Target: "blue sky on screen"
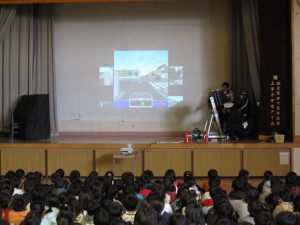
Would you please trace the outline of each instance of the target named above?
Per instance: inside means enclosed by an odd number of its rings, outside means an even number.
[[[140,70],[142,76],[146,75],[150,72],[154,71],[160,66],[164,64],[168,66],[168,51],[166,50],[152,50],[150,51],[114,51],[114,70]]]

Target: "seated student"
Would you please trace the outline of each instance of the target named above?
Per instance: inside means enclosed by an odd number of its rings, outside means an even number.
[[[272,191],[271,188],[271,180],[273,177],[273,173],[270,171],[265,171],[264,174],[264,178],[262,182],[258,185],[258,191],[260,192],[260,196],[259,200],[264,203],[265,203],[265,198],[269,195],[270,195]]]
[[[14,196],[12,200],[12,210],[8,214],[8,222],[9,220],[10,224],[19,225],[25,218],[29,211],[30,210],[26,210],[26,204],[25,200],[22,195],[18,195],[18,194]]]
[[[257,213],[257,214],[254,218],[255,225],[273,225],[274,223],[273,217],[271,212],[269,210],[265,209],[264,209]]]
[[[204,181],[202,187],[205,192],[208,192],[209,190],[209,181],[215,179],[217,176],[218,178],[218,171],[214,169],[210,169],[207,174],[208,176],[208,180]],[[223,189],[224,189],[224,185],[223,187],[222,181],[220,184],[220,188]]]
[[[2,219],[6,220],[7,222],[9,218],[8,217],[9,212],[12,210],[10,207],[11,196],[10,195],[5,193],[1,193],[0,196],[0,207],[2,211]]]
[[[134,219],[137,209],[138,202],[138,198],[133,194],[127,194],[123,199],[122,203],[125,209],[126,209],[124,213],[122,215],[122,219],[127,222],[131,222],[132,224],[134,223]]]
[[[295,215],[291,212],[281,212],[275,217],[275,221],[276,225],[295,225],[297,224],[297,220],[296,215]]]
[[[189,224],[205,225],[206,223],[203,211],[201,206],[197,204],[190,204],[186,206],[185,212],[188,223]]]
[[[56,219],[59,212],[60,204],[59,200],[57,195],[53,194],[51,194],[46,197],[46,205],[48,209],[47,209],[43,218],[42,219],[41,225],[52,225],[56,224]]]
[[[132,223],[124,221],[121,216],[122,216],[122,207],[120,203],[116,202],[111,202],[111,204],[109,206],[109,210],[108,210],[111,217],[111,225],[129,225]]]
[[[106,209],[102,208],[100,208],[100,209],[94,216],[94,217],[93,221],[95,225],[110,225],[110,217],[109,213]]]
[[[94,215],[96,215],[100,209],[101,207],[100,203],[99,201],[95,199],[91,199],[86,205],[86,210],[84,212],[84,216],[83,220],[81,224],[84,225],[94,225]]]

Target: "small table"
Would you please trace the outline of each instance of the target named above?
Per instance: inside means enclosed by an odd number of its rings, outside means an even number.
[[[118,159],[128,159],[133,160],[134,171],[133,171],[135,175],[136,165],[136,153],[132,153],[130,154],[114,154],[113,157],[113,171],[115,174],[115,160]]]

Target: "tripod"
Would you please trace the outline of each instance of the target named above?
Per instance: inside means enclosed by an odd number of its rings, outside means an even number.
[[[216,107],[215,101],[213,96],[210,96],[209,99],[209,104],[211,107],[210,112],[211,110],[211,116],[208,124],[208,122],[207,120],[205,126],[204,130],[207,131],[209,139],[225,139],[228,137],[225,135],[223,135],[223,132],[221,127],[218,113]],[[215,122],[219,132],[218,136],[217,134],[215,135],[210,132],[211,126],[213,121]],[[207,128],[207,124],[208,126],[208,130]]]

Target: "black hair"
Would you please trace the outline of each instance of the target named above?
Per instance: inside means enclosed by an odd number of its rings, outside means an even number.
[[[188,225],[187,219],[186,218],[183,214],[176,212],[170,217],[169,224],[170,225]]]
[[[99,201],[95,199],[91,199],[88,203],[87,201],[86,207],[87,213],[90,215],[95,215],[100,210],[101,206]]]
[[[186,206],[185,212],[188,223],[189,224],[193,224],[202,225],[206,224],[203,211],[201,207],[197,204],[190,204]]]
[[[296,215],[291,212],[284,211],[279,213],[278,213],[275,218],[276,225],[295,225],[297,220]]]
[[[218,174],[218,173],[216,169],[210,169],[207,174],[209,179],[213,178],[219,175]]]
[[[272,214],[269,210],[265,209],[262,210],[256,214],[255,218],[254,216],[255,225],[272,225],[273,223],[273,218]]]
[[[146,207],[138,210],[136,214],[135,213],[134,224],[132,225],[157,225],[158,219],[158,217],[156,211],[151,207]]]
[[[229,88],[229,83],[228,82],[224,82],[223,81],[222,86],[227,86],[225,87]]]
[[[114,217],[121,217],[122,213],[122,207],[120,203],[112,201],[111,204],[110,204],[108,209],[111,216]]]
[[[43,201],[35,200],[37,201],[32,201],[30,204],[30,211],[37,211],[35,212],[39,213],[39,214],[41,217],[45,210],[45,205]]]
[[[256,200],[248,204],[248,211],[250,215],[250,216],[255,217],[258,213],[264,209],[265,209],[265,207],[264,203],[260,202],[262,201]]]
[[[84,210],[85,210],[89,201],[93,199],[93,196],[90,190],[86,189],[82,189],[79,193],[79,200],[81,203]]]
[[[272,171],[265,171],[263,177],[264,175],[264,179],[267,180],[271,180],[273,176],[273,175]]]
[[[78,170],[75,170],[71,171],[70,175],[70,179],[69,177],[71,183],[73,183],[80,179],[81,177],[81,175],[79,171]]]
[[[93,220],[95,225],[109,225],[110,223],[110,217],[109,213],[106,209],[102,208],[100,208],[100,209],[94,216]]]
[[[236,178],[232,181],[232,187],[234,191],[245,191],[245,187],[244,182],[241,178],[238,177]]]
[[[125,186],[126,185],[131,184],[134,180],[134,174],[131,172],[124,172],[121,176],[121,178]]]
[[[127,194],[129,195],[125,195],[125,197],[124,197],[122,202],[124,207],[125,207],[126,210],[130,211],[134,211],[136,208],[138,204],[138,199],[135,194]]]
[[[13,210],[17,212],[23,211],[27,208],[25,208],[26,206],[26,202],[23,196],[21,195],[20,195],[17,194],[13,196],[12,202],[12,206]]]

